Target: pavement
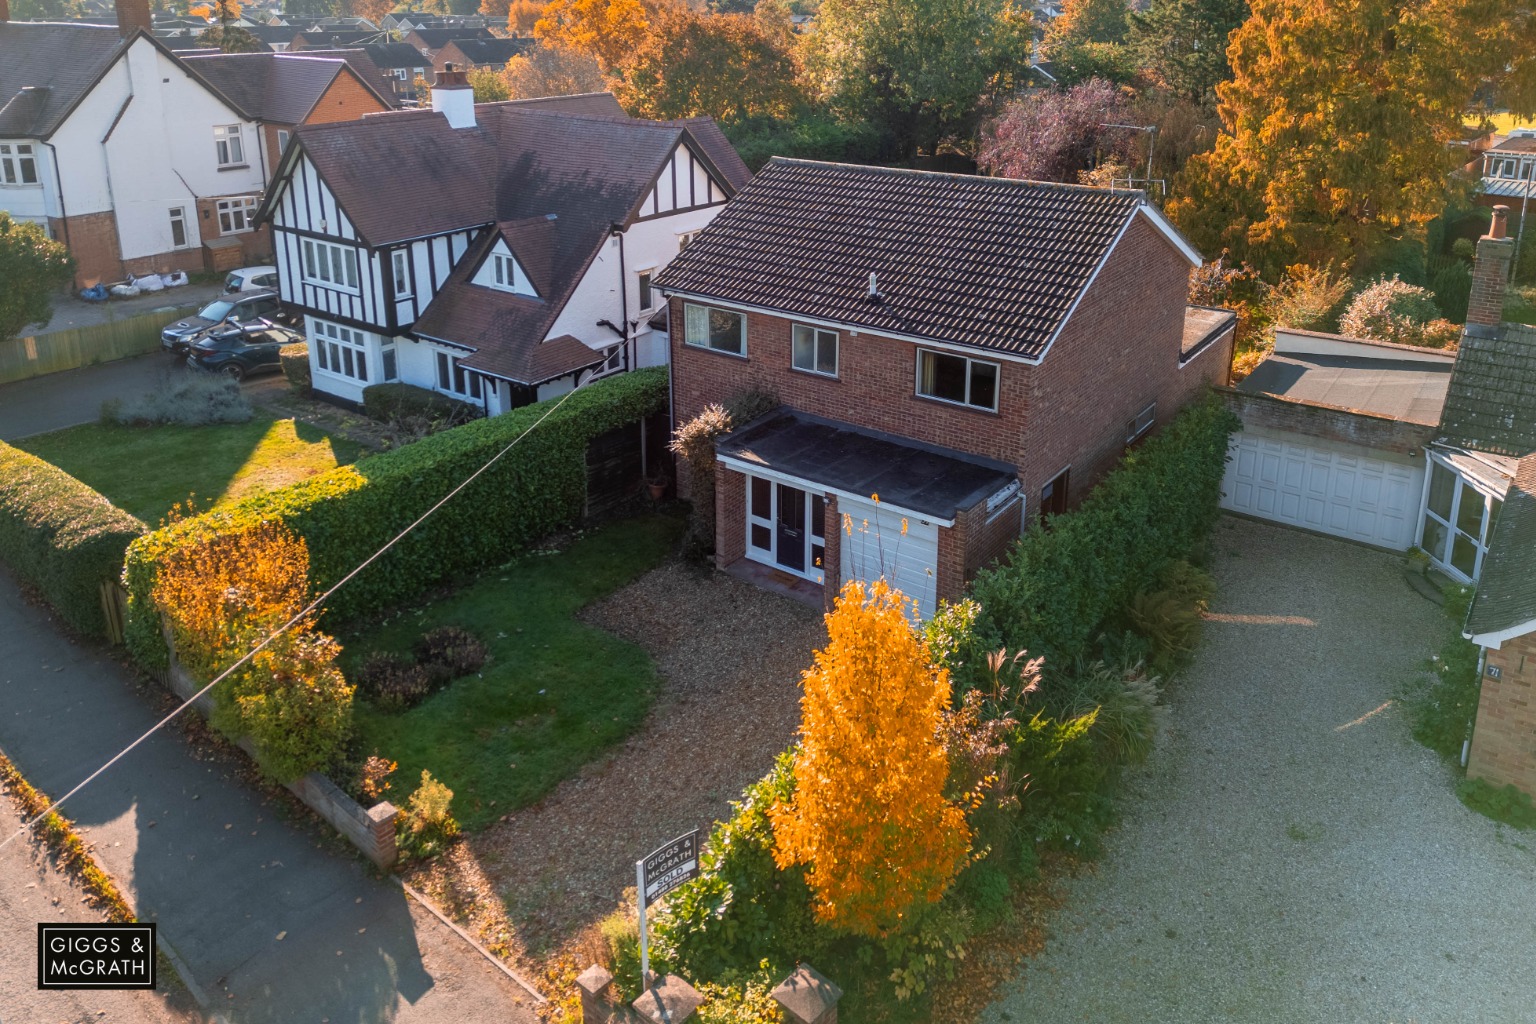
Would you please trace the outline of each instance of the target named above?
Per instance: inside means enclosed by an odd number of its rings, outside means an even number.
[[[1289,529],[1228,517],[1216,529],[1211,567],[1219,586],[1195,663],[1164,695],[1169,708],[1166,736],[1132,783],[1123,823],[1108,836],[1100,864],[1064,884],[1066,899],[1043,951],[1028,962],[1011,990],[981,1016],[985,1024],[1094,1021],[1098,1024],[1333,1024],[1337,1022],[1530,1021],[1536,1004],[1536,974],[1529,970],[1536,931],[1536,839],[1470,812],[1455,796],[1453,772],[1414,740],[1397,695],[1418,676],[1453,628],[1441,609],[1406,584],[1400,556]]]
[[[234,1024],[309,1022],[462,1024],[466,1021],[535,1024],[532,998],[364,861],[321,844],[307,824],[293,825],[278,816],[279,804],[239,780],[226,760],[198,760],[174,727],[155,734],[64,807],[144,920],[157,921],[162,942],[174,951],[188,985],[209,1011]],[[0,747],[35,786],[52,795],[64,793],[155,722],[152,700],[104,650],[67,641],[44,610],[26,603],[11,577],[0,571]],[[0,958],[0,994],[17,989],[19,978],[33,978],[34,959]],[[53,913],[45,908],[36,916],[22,910],[21,928]],[[0,1005],[0,1020],[40,1018],[18,1017]]]
[[[72,293],[56,296],[53,301],[53,315],[46,325],[38,326],[24,331],[25,335],[38,335],[63,330],[106,323],[156,310],[167,310],[193,304],[200,305],[224,293],[222,282],[204,284],[191,284],[125,299],[113,298],[103,302],[86,302]]]
[[[202,1017],[170,1004],[164,992],[127,991],[39,990],[36,986],[37,922],[105,922],[106,915],[82,905],[83,892],[70,877],[53,868],[50,857],[38,851],[41,845],[19,839],[0,851],[0,964],[12,965],[0,970],[0,1020],[21,1022],[64,1021],[104,1021],[113,1024],[188,1024]],[[8,835],[23,823],[14,801],[0,796],[0,833]]]
[[[0,441],[9,441],[98,420],[102,403],[108,399],[130,397],[149,391],[172,374],[189,372],[185,366],[162,352],[149,354],[46,375],[0,385]],[[286,387],[285,378],[279,373],[254,377],[242,382],[242,389],[249,394],[262,389]]]

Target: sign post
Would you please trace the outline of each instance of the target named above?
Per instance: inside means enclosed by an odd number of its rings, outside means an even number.
[[[647,908],[671,891],[699,875],[699,831],[696,829],[664,845],[636,863],[638,924],[640,945],[642,990],[649,989],[653,981],[649,967]]]

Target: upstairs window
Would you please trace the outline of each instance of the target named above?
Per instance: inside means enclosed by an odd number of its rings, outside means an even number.
[[[214,128],[217,158],[217,162],[220,167],[242,166],[246,163],[243,152],[243,144],[240,125],[218,126]]]
[[[526,296],[536,296],[535,289],[514,257],[501,253],[493,253],[491,257],[492,276],[492,286],[498,289]]]
[[[303,273],[306,281],[328,287],[356,291],[358,287],[358,271],[356,251],[352,248],[308,239],[303,239]]]
[[[746,324],[744,314],[690,303],[685,305],[685,341],[687,345],[738,355],[746,355]]]
[[[918,350],[917,392],[920,396],[995,412],[998,406],[998,388],[999,364],[927,350]]]
[[[412,286],[408,254],[407,250],[396,250],[391,253],[391,261],[394,292],[395,298],[403,298],[412,295]]]
[[[653,308],[654,298],[651,282],[654,270],[646,270],[638,273],[638,292],[639,310],[647,311]]]
[[[838,373],[838,334],[833,331],[795,324],[792,329],[792,364],[795,369],[835,377]]]
[[[0,143],[0,183],[11,185],[34,185],[38,183],[38,177],[34,150],[32,144],[8,143]]]
[[[289,142],[290,136],[289,131],[280,129],[276,133],[279,156],[285,152]]]

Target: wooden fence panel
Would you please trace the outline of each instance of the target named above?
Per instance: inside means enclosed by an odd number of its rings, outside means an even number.
[[[197,311],[203,303],[152,311],[103,323],[32,336],[0,341],[0,384],[157,351],[160,343],[160,331],[168,323]]]

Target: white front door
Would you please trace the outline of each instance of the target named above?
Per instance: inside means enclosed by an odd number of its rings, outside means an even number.
[[[1394,550],[1405,550],[1411,546],[1423,481],[1423,467],[1395,461],[1385,453],[1293,435],[1267,435],[1244,430],[1232,439],[1221,505],[1233,511]]]
[[[824,499],[822,495],[762,477],[749,475],[747,479],[746,555],[753,560],[818,583],[824,582]]]
[[[936,612],[936,579],[938,556],[938,528],[935,524],[902,515],[872,502],[840,498],[842,574],[843,581],[856,580],[869,584],[881,578],[915,601],[918,616],[925,621]]]

